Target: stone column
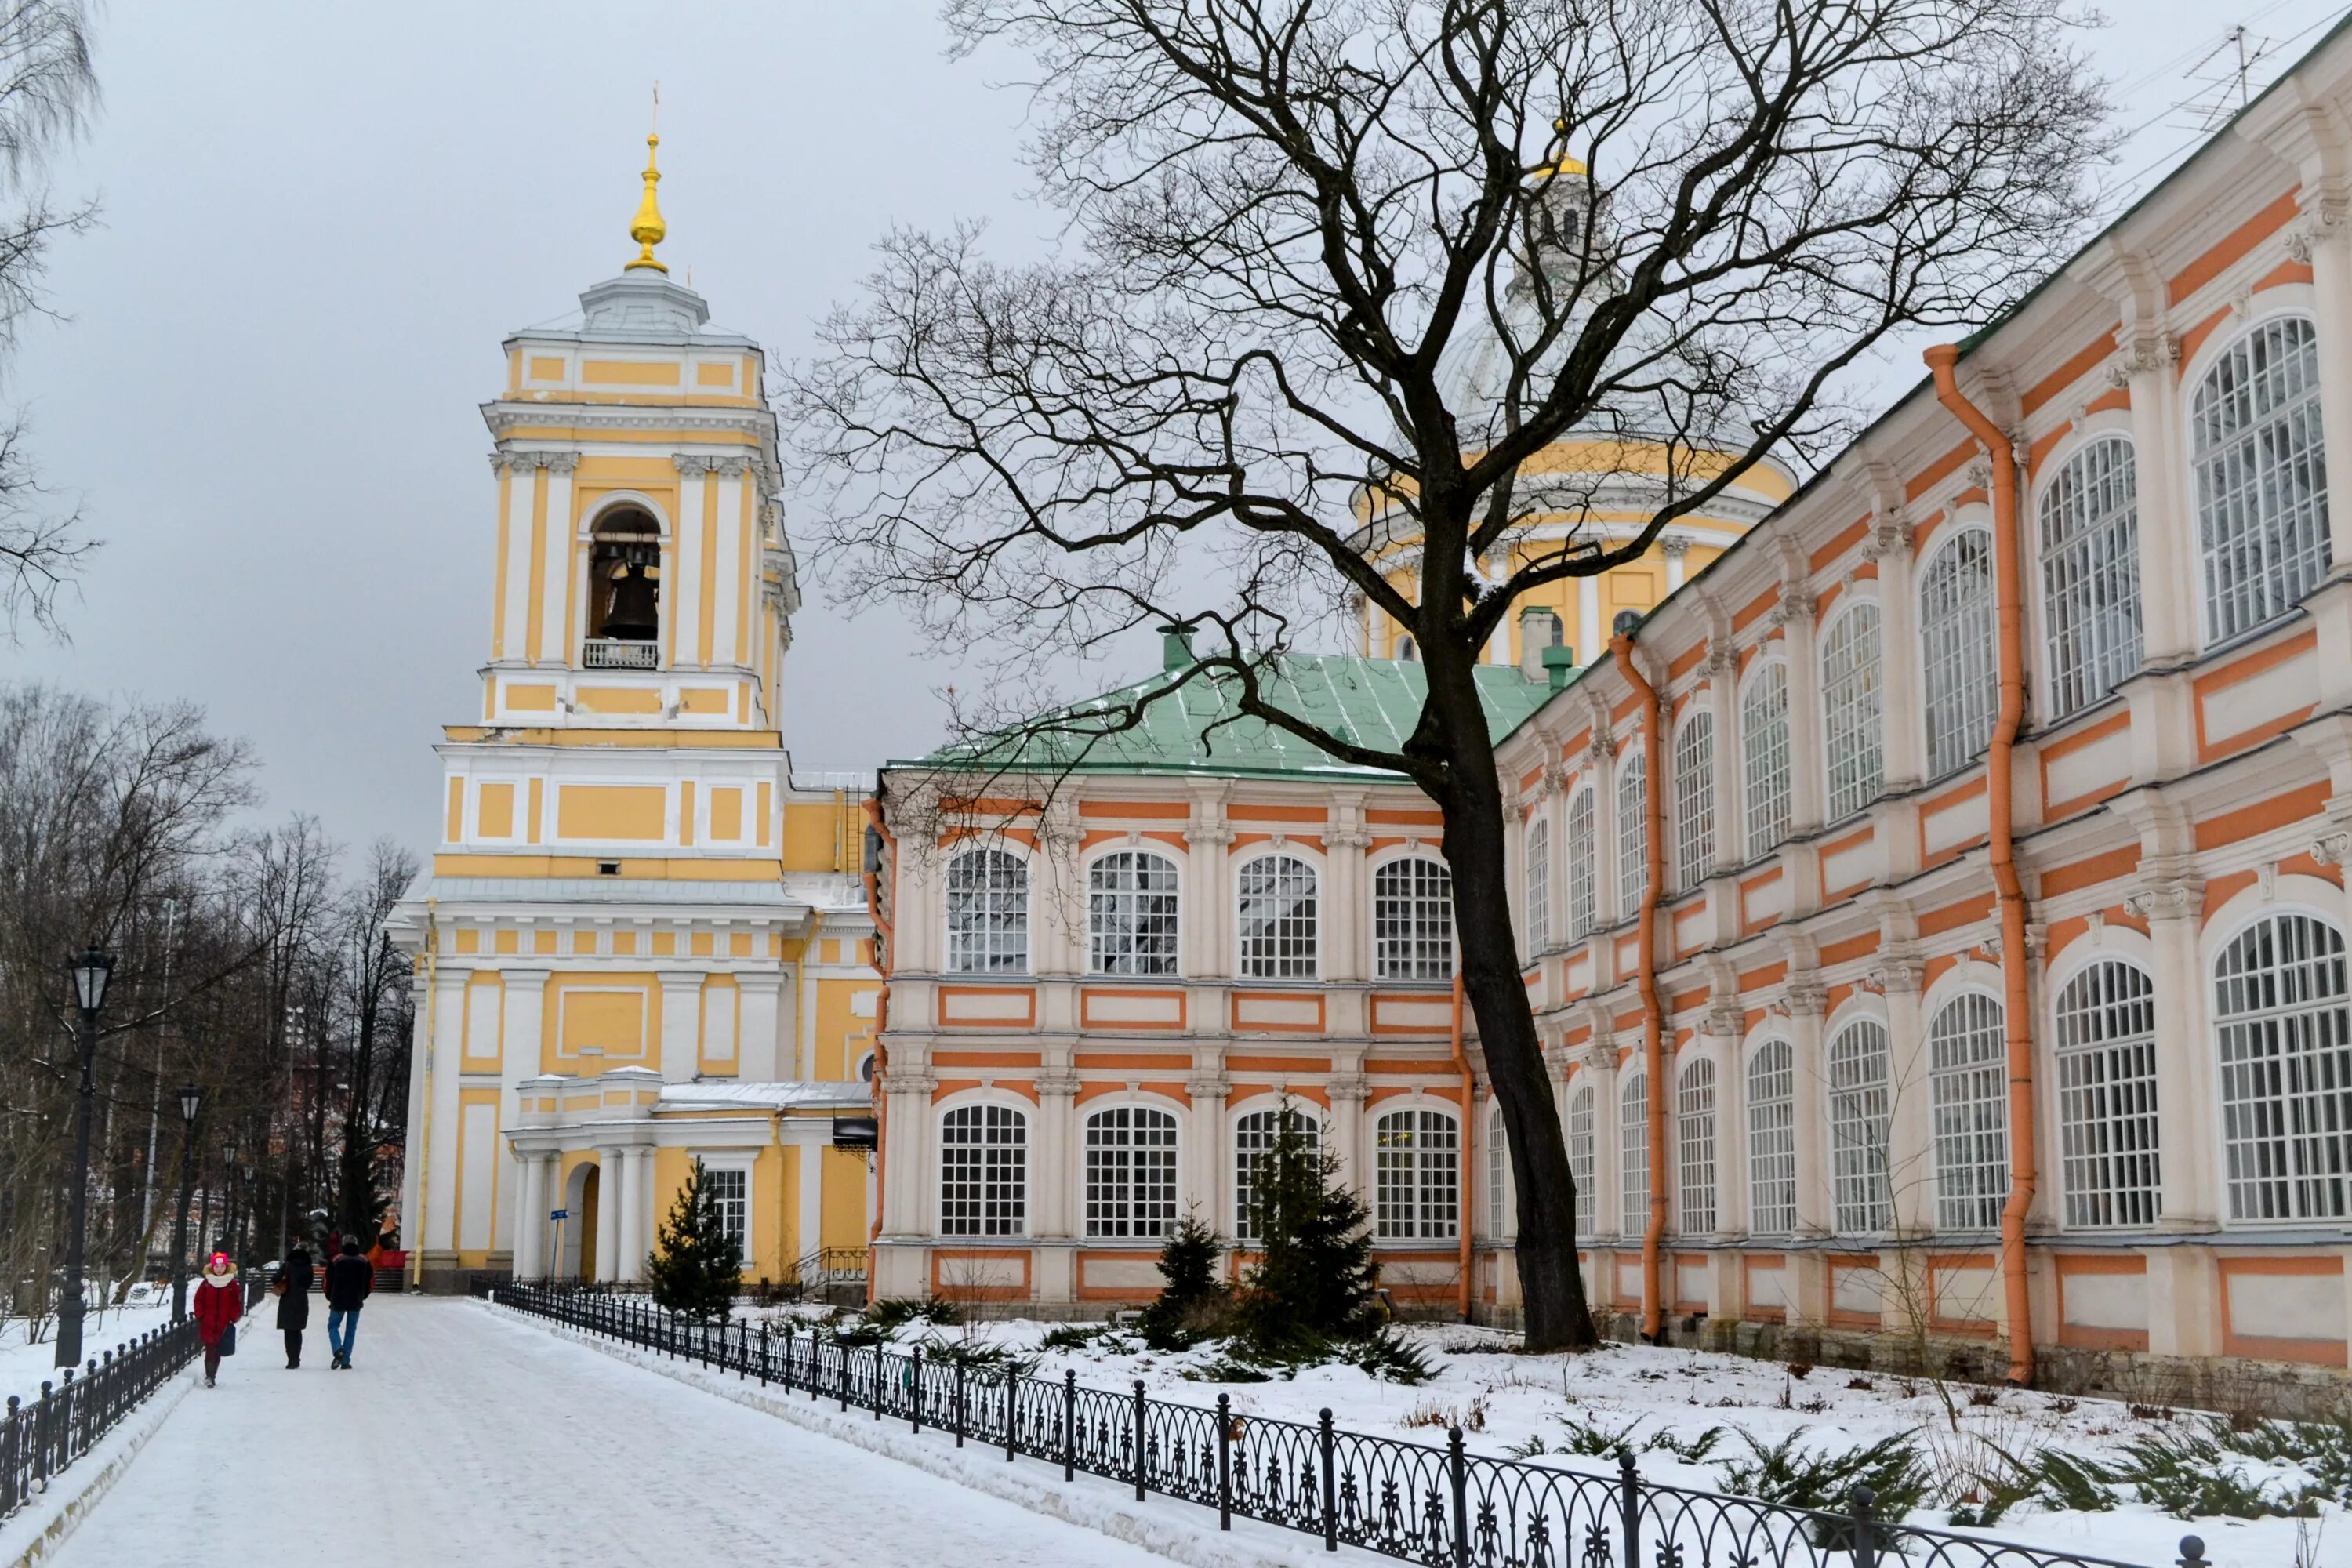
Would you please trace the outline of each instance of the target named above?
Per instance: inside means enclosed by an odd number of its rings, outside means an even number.
[[[1924,1236],[1933,1230],[1935,1181],[1928,1058],[1920,998],[1922,966],[1906,946],[1889,943],[1881,948],[1882,962],[1874,975],[1883,988],[1889,1040],[1889,1067],[1892,1103],[1888,1127],[1888,1163],[1895,1231],[1904,1237]]]
[[[2325,155],[2314,152],[2305,158],[2306,174],[2299,194],[2305,216],[2286,236],[2285,247],[2291,258],[2306,262],[2312,269],[2317,363],[2321,385],[2323,437],[2328,451],[2352,450],[2352,227],[2346,223],[2347,205],[2341,174],[2312,176],[2341,157],[2332,147]],[[2352,577],[2352,508],[2330,506],[2332,576]]]
[[[1785,996],[1792,1061],[1792,1132],[1797,1240],[1816,1240],[1834,1235],[1832,1174],[1827,1129],[1828,1079],[1824,1036],[1825,990],[1811,968],[1798,973],[1793,969]],[[1790,1253],[1785,1278],[1789,1321],[1820,1323],[1827,1317],[1827,1279],[1824,1260],[1820,1251],[1809,1248]]]
[[[2151,876],[2144,860],[2142,888],[2126,899],[2126,908],[2147,920],[2153,952],[2155,1075],[2157,1096],[2160,1229],[2199,1233],[2217,1229],[2225,1205],[2213,1147],[2220,1124],[2216,1065],[2210,1041],[2209,994],[2200,951],[2203,895],[2202,879],[2187,873]]]
[[[428,1267],[446,1260],[446,1267],[455,1268],[460,1216],[457,1209],[460,1079],[458,1068],[463,1049],[465,991],[469,972],[455,964],[437,965],[431,1007],[436,1021],[431,1084],[429,1157],[433,1167],[425,1173],[425,1213],[414,1218],[403,1215],[420,1246],[433,1254],[425,1260]],[[440,1238],[436,1248],[428,1238]]]
[[[623,1210],[621,1254],[616,1262],[616,1278],[627,1282],[644,1279],[646,1258],[650,1249],[652,1226],[650,1223],[651,1186],[654,1150],[642,1145],[623,1150],[623,1161],[628,1200]]]
[[[1194,1069],[1187,1084],[1191,1103],[1180,1182],[1179,1213],[1189,1207],[1220,1235],[1231,1237],[1234,1228],[1231,1194],[1227,1193],[1224,1173],[1231,1166],[1231,1156],[1224,1142],[1230,1081],[1223,1070],[1223,1047],[1213,1046],[1196,1052]]]
[[[711,568],[704,546],[705,490],[712,459],[701,455],[678,455],[672,459],[679,475],[678,509],[673,523],[668,559],[665,563],[663,638],[672,668],[704,664],[700,641],[700,606]]]
[[[562,665],[571,660],[573,537],[572,507],[573,475],[580,460],[576,452],[546,453],[547,480],[541,625],[541,638],[534,656],[542,662]]]
[[[660,987],[658,1059],[654,1065],[665,1082],[689,1082],[698,1074],[703,973],[691,970],[667,970],[656,973]],[[685,945],[685,932],[679,932],[680,946]]]
[[[503,521],[499,573],[499,606],[491,652],[493,660],[520,658],[526,652],[531,554],[530,498],[532,468],[525,458],[502,450],[490,453],[489,462],[498,484],[499,514]]]
[[[704,575],[704,592],[710,601],[711,647],[705,663],[718,668],[748,663],[743,621],[745,579],[744,563],[745,511],[743,488],[749,459],[735,456],[712,458],[711,469],[717,491],[715,527],[710,532],[716,546]]]
[[[885,1239],[915,1239],[937,1234],[937,1198],[931,1177],[936,1163],[938,1133],[930,1101],[938,1084],[920,1048],[909,1042],[892,1042],[892,1062],[880,1089],[887,1100],[888,1134],[882,1148],[882,1216]],[[803,1239],[803,1252],[817,1244]]]
[[[548,1205],[544,1194],[544,1169],[540,1154],[529,1152],[519,1157],[517,1209],[513,1231],[512,1273],[517,1279],[539,1279],[544,1249],[542,1237]]]
[[[1887,789],[1895,792],[1924,782],[1927,771],[1924,689],[1914,565],[1912,525],[1897,512],[1881,512],[1864,554],[1877,563],[1882,647],[1882,740]]]
[[[740,1009],[738,1034],[739,1064],[746,1080],[770,1082],[788,1074],[800,1079],[814,1075],[802,1069],[797,1051],[788,1047],[780,1037],[783,973],[780,969],[739,971],[735,975]],[[854,1078],[856,1062],[845,1064]]]
[[[1040,1096],[1038,1125],[1030,1173],[1031,1235],[1043,1240],[1067,1240],[1079,1232],[1073,1200],[1081,1180],[1075,1099],[1081,1082],[1068,1067],[1066,1048],[1048,1051],[1049,1066],[1039,1072],[1034,1083]]]
[[[1620,1122],[1618,1055],[1614,1039],[1598,1029],[1586,1051],[1584,1075],[1593,1091],[1593,1173],[1588,1205],[1595,1247],[1612,1247],[1622,1237],[1622,1184],[1621,1168],[1622,1130]],[[1604,1286],[1603,1298],[1613,1300],[1613,1276],[1603,1268],[1596,1276]]]
[[[1580,666],[1589,666],[1597,660],[1607,645],[1608,628],[1602,624],[1599,576],[1588,575],[1578,579],[1577,645]]]
[[[1328,1088],[1331,1103],[1328,1128],[1325,1130],[1337,1161],[1339,1182],[1360,1194],[1369,1208],[1375,1203],[1375,1170],[1364,1152],[1366,1141],[1370,1134],[1366,1125],[1366,1107],[1370,1086],[1361,1070],[1361,1054],[1354,1052],[1334,1061],[1335,1071]]]
[[[1344,984],[1369,981],[1374,973],[1370,925],[1370,889],[1365,856],[1371,836],[1362,825],[1360,797],[1334,806],[1331,824],[1324,835],[1327,884],[1322,889],[1320,975],[1327,982]],[[1370,1020],[1334,1016],[1330,1023],[1335,1033],[1361,1034]]]
[[[2198,555],[2190,495],[2184,488],[2189,468],[2178,374],[2179,341],[2158,324],[2149,324],[2125,341],[2118,363],[2109,374],[2110,384],[2128,388],[2136,488],[2144,668],[2165,668],[2193,659],[2198,647],[2202,563]]]
[[[594,1281],[612,1282],[619,1278],[615,1268],[620,1249],[620,1216],[627,1185],[618,1147],[601,1147],[597,1150],[598,1170],[598,1204],[595,1239]]]
[[[1666,593],[1671,594],[1680,589],[1685,582],[1685,561],[1690,541],[1678,536],[1660,539],[1659,549],[1664,559]]]

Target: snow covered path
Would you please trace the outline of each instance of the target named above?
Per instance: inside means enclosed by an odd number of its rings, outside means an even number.
[[[170,1562],[183,1568],[246,1568],[274,1557],[268,1542],[348,1531],[335,1554],[388,1564],[593,1568],[722,1563],[733,1565],[955,1564],[957,1568],[1165,1568],[1165,1559],[730,1403],[461,1301],[380,1298],[364,1310],[351,1373],[329,1369],[323,1309],[314,1311],[301,1371],[287,1372],[265,1302],[214,1390],[194,1389],[56,1558],[58,1568],[112,1568],[128,1562]]]

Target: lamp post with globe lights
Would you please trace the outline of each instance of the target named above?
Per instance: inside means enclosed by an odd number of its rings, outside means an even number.
[[[190,1084],[180,1089],[179,1099],[184,1119],[184,1132],[179,1200],[175,1217],[173,1264],[173,1322],[184,1321],[186,1312],[188,1226],[188,1212],[192,1201],[194,1163],[194,1136],[204,1097],[201,1088]]]
[[[93,943],[68,964],[80,1016],[80,1074],[76,1113],[76,1150],[69,1205],[66,1275],[58,1313],[56,1365],[64,1369],[80,1363],[85,1308],[84,1264],[89,1167],[95,1087],[94,1068],[99,1019],[116,958]]]

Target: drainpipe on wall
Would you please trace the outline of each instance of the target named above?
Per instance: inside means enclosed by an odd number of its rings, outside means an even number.
[[[1992,467],[1999,667],[1999,711],[1988,751],[1989,856],[1998,891],[2008,1065],[2011,1182],[2000,1222],[2000,1249],[2010,1347],[2009,1382],[2029,1384],[2034,1367],[2024,1230],[2037,1180],[2032,1018],[2027,978],[2026,900],[2014,862],[2012,752],[2021,725],[2025,697],[2016,458],[2011,442],[1958,387],[1955,372],[1959,348],[1944,343],[1925,351],[1939,400],[1990,450]]]
[[[1461,1080],[1463,1099],[1462,1152],[1459,1173],[1459,1199],[1458,1315],[1465,1323],[1471,1320],[1473,1288],[1473,1252],[1472,1211],[1475,1141],[1472,1131],[1475,1123],[1474,1081],[1464,1042],[1465,984],[1457,956],[1452,988],[1451,1052]]]
[[[1643,1012],[1648,1130],[1649,1212],[1643,1240],[1643,1339],[1655,1343],[1661,1335],[1664,1309],[1661,1276],[1661,1251],[1667,1214],[1664,1015],[1656,983],[1656,917],[1664,882],[1664,779],[1659,764],[1660,698],[1633,658],[1634,634],[1641,621],[1637,612],[1622,612],[1610,648],[1641,702],[1641,735],[1644,762],[1646,877],[1639,913],[1635,977]]]
[[[885,1041],[890,996],[888,981],[895,961],[895,934],[880,910],[877,872],[860,868],[868,910],[877,934],[877,965],[885,980],[877,999],[874,1031],[877,1180],[875,1185],[875,1212],[869,1226],[867,1306],[874,1304],[877,1269],[874,1251],[882,1227],[887,1189],[887,1168],[882,1152],[887,1129],[887,1094],[881,1091],[887,1080],[887,1058]],[[865,802],[867,817],[884,843],[895,873],[898,842],[886,825],[878,795]]]

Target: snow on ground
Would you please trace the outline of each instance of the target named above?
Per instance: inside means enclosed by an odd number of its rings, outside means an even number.
[[[2186,1422],[2184,1414],[2135,1411],[2120,1402],[1948,1384],[1949,1412],[1934,1382],[1816,1366],[1801,1379],[1785,1364],[1689,1350],[1611,1343],[1582,1356],[1517,1353],[1508,1334],[1462,1326],[1402,1328],[1401,1334],[1428,1352],[1437,1374],[1419,1386],[1379,1381],[1351,1365],[1310,1366],[1287,1381],[1218,1382],[1205,1376],[1223,1357],[1214,1347],[1155,1353],[1130,1334],[1075,1350],[1046,1350],[1043,1341],[1058,1325],[1013,1319],[942,1327],[918,1321],[892,1332],[902,1347],[935,1339],[999,1346],[1034,1362],[1034,1375],[1055,1379],[1074,1369],[1083,1385],[1125,1390],[1139,1376],[1153,1398],[1206,1406],[1226,1393],[1237,1414],[1312,1424],[1328,1405],[1341,1428],[1442,1446],[1448,1426],[1461,1425],[1472,1451],[1614,1476],[1613,1459],[1564,1452],[1577,1426],[1627,1436],[1644,1477],[1665,1484],[1723,1491],[1722,1459],[1748,1456],[1740,1433],[1769,1445],[1798,1433],[1825,1450],[1846,1450],[1899,1434],[1916,1433],[1942,1480],[1984,1460],[1987,1443],[2022,1457],[2047,1446],[2105,1461],[2121,1458],[2121,1444]],[[1985,1534],[2147,1564],[2172,1564],[2182,1534],[2199,1533],[2216,1564],[2288,1568],[2296,1562],[2298,1527],[2328,1542],[2321,1560],[2352,1563],[2352,1511],[2324,1505],[2320,1520],[2177,1520],[2147,1504],[2126,1501],[2109,1512],[2038,1512],[2021,1506]],[[1687,1446],[1712,1427],[1726,1428],[1707,1459],[1694,1464],[1645,1444],[1664,1435]],[[2248,1476],[2293,1484],[2306,1479],[2292,1467],[2240,1460]],[[1916,1524],[1944,1525],[1948,1512],[1937,1508],[1914,1514]],[[777,1313],[806,1319],[825,1314],[800,1307]]]
[[[18,1318],[0,1318],[0,1401],[14,1395],[27,1403],[37,1397],[42,1381],[60,1382],[62,1373],[54,1367],[56,1339],[54,1319],[40,1320],[37,1341],[27,1342],[28,1320]],[[137,1286],[123,1307],[93,1308],[85,1320],[82,1347],[84,1361],[100,1359],[103,1353],[169,1321],[169,1287]]]
[[[352,1372],[329,1371],[323,1353],[292,1373],[275,1353],[275,1334],[256,1331],[213,1389],[194,1388],[56,1558],[58,1568],[115,1568],[125,1563],[169,1562],[178,1568],[251,1568],[258,1542],[340,1539],[336,1552],[385,1564],[453,1563],[473,1568],[610,1568],[721,1563],[739,1568],[950,1563],[960,1568],[1141,1568],[1165,1560],[684,1385],[467,1301],[379,1297],[362,1313]]]

